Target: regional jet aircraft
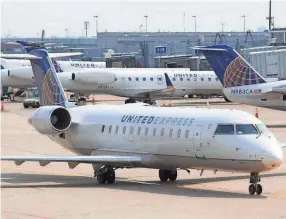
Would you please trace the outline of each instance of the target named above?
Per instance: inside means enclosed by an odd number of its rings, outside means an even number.
[[[186,95],[207,94],[222,94],[222,85],[213,71],[191,71],[188,69],[132,69],[104,68],[97,69],[93,68],[75,69],[69,72],[63,72],[57,61],[53,60],[55,68],[59,72],[58,76],[65,90],[76,93],[87,94],[109,94],[118,96],[127,97],[126,103],[133,103],[136,101],[144,101],[150,103],[154,103],[156,99],[160,98],[175,97],[181,97]],[[28,65],[22,67],[23,71],[19,68],[11,69],[1,69],[1,76],[2,86],[9,86],[18,88],[34,86],[34,82],[32,70]],[[10,61],[4,60],[8,63]]]
[[[177,180],[177,169],[200,169],[221,170],[250,173],[250,179],[249,194],[262,194],[259,172],[272,170],[280,166],[283,159],[282,148],[273,135],[260,120],[248,113],[241,111],[224,109],[170,108],[155,107],[147,104],[138,103],[123,105],[107,105],[83,106],[70,108],[59,79],[46,50],[37,49],[29,53],[36,82],[40,95],[40,100],[43,106],[36,110],[29,119],[29,123],[40,133],[47,136],[69,150],[80,156],[2,156],[1,160],[14,161],[18,166],[27,161],[38,161],[42,167],[52,162],[67,162],[70,168],[74,168],[80,163],[89,163],[93,165],[95,175],[99,184],[115,183],[115,169],[126,167],[130,168],[141,167],[159,169],[159,177],[162,182]]]
[[[233,48],[227,45],[215,45],[213,46],[198,47],[196,49],[204,54],[212,68],[215,72],[223,85],[223,93],[230,101],[248,104],[250,105],[286,111],[286,80],[280,81],[268,82]]]

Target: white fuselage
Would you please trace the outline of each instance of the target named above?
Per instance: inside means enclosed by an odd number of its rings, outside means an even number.
[[[259,172],[269,170],[278,167],[282,161],[283,155],[280,145],[271,133],[249,134],[237,134],[235,129],[234,133],[224,135],[214,134],[219,124],[228,124],[236,126],[238,124],[263,124],[260,120],[249,114],[241,111],[233,110],[182,108],[164,108],[148,106],[144,106],[137,104],[128,104],[123,106],[109,105],[85,106],[68,109],[74,124],[65,133],[65,137],[60,139],[59,135],[48,136],[59,143],[64,147],[78,154],[87,155],[121,155],[140,156],[142,159],[141,167],[156,168],[190,168],[237,171],[246,172]]]
[[[82,69],[74,68],[74,71],[58,73],[58,76],[64,88],[69,91],[77,93],[88,94],[108,94],[125,97],[144,98],[150,93],[155,96],[180,97],[189,94],[222,94],[222,85],[213,71],[191,71],[188,69],[119,69],[112,68],[91,69]],[[30,67],[26,66],[15,69],[8,69],[1,70],[1,80],[2,86],[9,86],[18,88],[35,86],[32,70]],[[164,73],[167,73],[172,83],[175,88],[175,92],[166,94],[162,94],[158,91],[166,89],[166,81]],[[75,79],[71,79],[73,74],[75,75]]]
[[[278,92],[275,92],[275,88],[283,86],[284,87],[286,87],[286,82],[285,80],[283,81],[278,81],[260,84],[240,86],[238,87],[224,88],[223,90],[224,94],[230,101],[235,102],[256,106],[269,108],[281,110],[286,110],[286,95]]]

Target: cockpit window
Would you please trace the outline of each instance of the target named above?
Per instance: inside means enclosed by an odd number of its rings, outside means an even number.
[[[268,135],[272,135],[271,131],[263,124],[257,124],[256,126],[259,130],[261,133],[262,134]]]
[[[236,125],[236,132],[238,135],[247,134],[253,134],[257,135],[258,133],[258,132],[254,125],[250,124],[239,124],[241,125]]]
[[[224,124],[222,125],[218,125],[218,126],[214,134],[217,135],[233,135],[234,133],[234,125],[230,124]]]

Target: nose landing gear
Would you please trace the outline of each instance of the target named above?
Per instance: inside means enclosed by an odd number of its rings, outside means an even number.
[[[261,194],[263,190],[261,185],[257,183],[261,181],[260,177],[258,173],[251,173],[250,177],[250,181],[251,185],[249,187],[249,192],[252,196],[253,195],[256,193],[258,195],[260,195]]]

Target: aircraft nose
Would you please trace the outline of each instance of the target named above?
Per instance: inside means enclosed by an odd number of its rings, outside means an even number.
[[[272,169],[273,168],[279,167],[283,161],[283,152],[281,148],[278,149],[274,151],[268,152],[266,153],[264,158],[263,161],[264,165],[267,166],[267,167]]]

